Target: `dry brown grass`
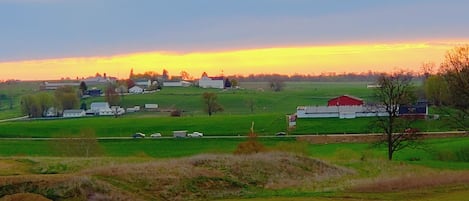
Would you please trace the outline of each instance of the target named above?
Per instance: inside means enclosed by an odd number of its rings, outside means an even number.
[[[469,171],[463,171],[461,172],[431,172],[424,174],[418,174],[406,175],[397,177],[385,178],[379,178],[369,181],[365,181],[362,183],[354,186],[350,191],[359,192],[391,192],[412,190],[419,189],[441,187],[446,186],[461,185],[465,185],[469,184]]]
[[[292,154],[275,152],[268,152],[248,155],[201,155],[183,159],[131,165],[122,165],[92,170],[88,172],[118,186],[136,191],[147,199],[176,200],[186,200],[216,198],[228,197],[248,193],[250,187],[276,189],[288,187],[297,187],[306,185],[310,183],[338,177],[351,173],[351,171],[327,164],[321,161],[302,156]],[[133,184],[131,186],[125,184]]]
[[[0,201],[53,201],[50,199],[48,199],[41,195],[29,193],[17,193],[19,194],[7,195],[0,199]]]
[[[180,159],[162,160],[141,163],[125,164],[112,164],[84,170],[77,173],[42,175],[6,176],[0,177],[0,196],[22,193],[33,193],[42,195],[53,200],[201,200],[230,197],[239,197],[240,195],[252,193],[259,189],[276,189],[294,187],[304,187],[316,182],[321,182],[347,175],[353,172],[300,154],[273,152],[267,152],[247,155],[221,155],[209,154]]]

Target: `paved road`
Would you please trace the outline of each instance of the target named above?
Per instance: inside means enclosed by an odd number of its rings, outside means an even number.
[[[0,120],[0,122],[14,121],[18,120],[27,119],[28,117],[29,116],[24,116],[22,117],[12,118],[8,119],[4,119]]]
[[[368,134],[330,134],[316,135],[318,134],[310,135],[297,135],[275,136],[274,135],[268,136],[257,136],[260,138],[285,138],[308,137],[355,137],[378,136],[383,134],[370,133]],[[87,139],[85,138],[0,138],[0,140],[23,140],[28,141],[28,140],[32,141],[37,140],[37,141],[46,140],[54,140],[77,139]],[[451,135],[453,134],[458,136],[468,134],[464,131],[449,131],[447,132],[422,132],[422,134],[435,135]],[[246,138],[249,136],[204,136],[203,139],[227,139]],[[133,137],[98,137],[97,140],[127,140],[134,139]],[[153,140],[162,139],[174,139],[174,137],[161,137],[155,138],[147,137],[142,139],[150,140],[153,139]],[[187,137],[183,139],[191,139],[191,137]],[[192,137],[197,139],[199,137]]]

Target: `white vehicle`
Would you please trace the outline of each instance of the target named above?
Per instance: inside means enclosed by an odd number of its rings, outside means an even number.
[[[203,133],[198,132],[194,132],[186,135],[189,137],[203,137]]]
[[[154,133],[149,136],[153,138],[158,138],[162,136],[161,133]]]

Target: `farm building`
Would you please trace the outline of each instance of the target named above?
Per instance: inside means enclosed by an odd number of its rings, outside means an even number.
[[[412,105],[400,105],[399,108],[399,116],[405,117],[409,117],[421,119],[425,119],[427,117],[428,113],[428,105],[426,101],[420,101],[416,103],[418,104]]]
[[[347,95],[343,95],[329,100],[328,102],[328,106],[359,106],[364,105],[364,101],[362,99],[352,96]]]
[[[158,104],[145,104],[144,106],[145,110],[150,111],[156,111],[158,108]]]
[[[81,84],[77,82],[46,82],[48,81],[44,82],[40,85],[40,90],[55,90],[61,87],[69,86],[76,87],[77,87]]]
[[[64,110],[63,113],[63,117],[66,118],[82,117],[86,116],[86,114],[84,110],[76,110],[73,109],[69,110]]]
[[[85,94],[83,95],[87,95],[95,97],[100,96],[101,96],[102,92],[101,89],[92,89],[85,91]]]
[[[163,86],[166,87],[188,87],[192,85],[190,82],[184,81],[165,81],[164,83],[163,81]]]
[[[109,103],[105,102],[92,102],[90,106],[90,110],[89,110],[86,112],[92,114],[97,115],[113,115],[112,110],[111,111]],[[110,113],[112,114],[109,114]]]
[[[223,89],[224,87],[224,78],[222,77],[208,77],[206,73],[203,73],[202,77],[199,80],[199,87],[204,88],[216,88]]]
[[[383,107],[371,106],[365,106],[361,105],[359,106],[298,106],[296,114],[298,118],[333,118],[331,117],[338,118],[336,117],[343,119],[361,117],[384,116],[388,115]]]
[[[131,93],[137,94],[139,93],[143,93],[144,89],[138,86],[134,86],[128,90],[130,94]]]

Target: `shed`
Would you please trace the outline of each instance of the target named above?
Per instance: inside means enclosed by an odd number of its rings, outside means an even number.
[[[364,105],[364,101],[361,99],[360,98],[348,95],[343,95],[329,100],[328,102],[328,106],[360,106]]]

